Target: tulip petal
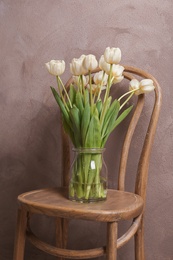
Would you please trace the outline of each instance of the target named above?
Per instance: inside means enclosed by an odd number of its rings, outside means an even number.
[[[154,85],[148,85],[146,86],[141,86],[140,90],[141,90],[142,93],[148,93],[154,90],[155,89]]]
[[[98,64],[98,61],[97,61],[95,56],[91,54],[88,55],[87,54],[83,60],[83,64],[82,62],[84,68],[88,71],[91,71],[97,68]]]
[[[153,85],[153,80],[149,79],[144,79],[140,81],[140,86]]]
[[[121,50],[118,48],[113,48],[107,47],[105,50],[104,54],[104,58],[107,63],[112,64],[118,64],[121,60]]]
[[[49,73],[55,76],[59,76],[64,73],[65,69],[65,62],[62,60],[52,60],[49,62],[45,63],[47,70],[48,68]]]

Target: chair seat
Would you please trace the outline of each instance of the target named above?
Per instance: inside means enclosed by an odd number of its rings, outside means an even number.
[[[85,204],[77,202],[73,202],[68,199],[68,190],[65,188],[51,188],[47,189],[36,190],[19,195],[18,200],[25,209],[30,212],[40,214],[44,214],[50,216],[60,217],[65,218],[70,218],[91,220],[105,222],[109,222],[129,219],[134,218],[141,214],[143,209],[143,199],[138,195],[133,193],[121,191],[113,190],[108,190],[107,200],[93,203]]]

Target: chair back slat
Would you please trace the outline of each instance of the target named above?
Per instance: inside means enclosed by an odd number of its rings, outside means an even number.
[[[156,88],[155,89],[155,101],[153,109],[148,128],[144,142],[138,166],[136,182],[135,192],[143,197],[143,198],[145,202],[146,194],[146,189],[148,177],[149,161],[151,153],[151,149],[154,141],[154,138],[158,121],[161,105],[162,99],[161,90],[159,85],[155,78],[151,75],[147,73],[147,77],[152,79],[154,82]]]
[[[144,95],[140,95],[138,98],[138,101],[134,112],[128,128],[124,141],[122,149],[120,163],[119,172],[118,185],[118,189],[124,191],[125,189],[125,181],[127,164],[129,152],[130,146],[135,129],[141,114],[144,104]]]
[[[153,143],[160,111],[162,98],[161,89],[156,79],[150,74],[140,69],[128,66],[124,66],[125,68],[125,73],[127,72],[139,76],[143,78],[148,78],[153,80],[155,87],[155,98],[154,105],[146,135],[144,140],[142,149],[138,165],[137,173],[136,178],[135,193],[143,197],[144,201],[146,197],[146,189],[148,178],[149,158],[150,160],[151,151]],[[130,145],[134,131],[138,121],[144,105],[144,95],[139,95],[137,105],[133,115],[124,141],[120,163],[119,179],[118,188],[121,190],[125,190],[125,184],[126,168],[128,156],[129,148],[130,150]]]

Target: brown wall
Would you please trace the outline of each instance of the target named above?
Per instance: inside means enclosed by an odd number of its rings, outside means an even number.
[[[0,260],[11,260],[12,256],[17,205],[16,200],[17,195],[28,190],[60,184],[60,177],[58,173],[61,167],[60,160],[60,141],[58,129],[59,118],[57,114],[57,106],[49,89],[50,84],[55,85],[55,79],[49,75],[45,69],[44,63],[52,59],[64,59],[68,64],[73,57],[78,57],[82,54],[94,53],[98,58],[107,46],[120,47],[123,55],[122,63],[139,67],[153,74],[158,80],[163,88],[163,106],[151,159],[146,214],[146,260],[173,260],[173,229],[172,225],[173,205],[172,201],[173,191],[173,129],[172,125],[173,115],[172,111],[173,89],[172,83],[173,51],[173,0],[124,1],[120,0],[91,0],[84,1],[80,0],[24,0],[0,0],[0,112],[0,224]],[[70,246],[77,247],[93,247],[94,243],[101,243],[100,235],[106,231],[103,225],[83,222],[78,224],[73,221],[70,226],[71,233]],[[53,222],[47,218],[42,218],[39,224],[35,218],[37,232],[52,242]],[[39,252],[27,244],[26,253],[26,260],[55,259]],[[110,171],[114,166],[114,156],[118,151],[119,144],[114,145],[109,141],[106,156]],[[132,242],[120,251],[118,260],[133,260]],[[139,140],[147,121],[146,117],[150,105],[145,107],[143,120],[138,129]],[[129,166],[132,171],[139,148],[138,141],[134,144],[136,152],[132,154]],[[67,80],[69,73],[68,69],[62,79]],[[131,186],[131,175],[127,179]],[[113,148],[116,152],[112,153]]]

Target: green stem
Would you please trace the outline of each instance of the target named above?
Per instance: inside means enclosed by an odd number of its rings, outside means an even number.
[[[124,102],[120,107],[119,111],[123,108],[125,104],[129,101],[134,94],[134,93],[133,91],[130,95]]]
[[[102,87],[101,89],[102,85],[101,84],[97,85],[100,87],[97,99],[97,101],[99,101],[101,93]]]
[[[133,93],[137,90],[132,89],[134,90],[131,90],[122,95],[118,100],[119,101],[124,97],[129,94],[132,93]]]
[[[78,84],[78,89],[81,94],[82,94],[81,81],[81,79],[79,75],[78,77],[78,82],[77,86]]]
[[[110,66],[110,73],[108,78],[108,82],[105,95],[103,104],[103,108],[101,113],[100,120],[101,128],[103,123],[103,122],[106,111],[107,106],[107,102],[109,95],[109,93],[111,85],[112,68],[112,63]]]
[[[83,94],[84,98],[84,104],[86,104],[85,91],[83,79],[83,75],[80,75],[80,79],[82,87]]]
[[[100,88],[99,93],[97,98],[97,102],[100,98],[100,97],[102,89],[101,89],[103,82],[105,74],[105,70],[103,73],[102,80],[100,84]]]
[[[104,103],[105,103],[108,97],[111,85],[112,69],[112,64],[110,64],[110,73],[108,78],[108,82],[105,95],[104,100],[103,104]]]
[[[59,80],[58,77],[59,76],[56,76],[57,84],[60,95],[63,100],[63,98],[62,93]]]
[[[95,91],[93,98],[93,104],[95,102],[96,94],[96,93]]]
[[[92,89],[91,84],[92,86],[91,82],[92,84],[91,71],[89,71],[89,81],[90,91],[90,95],[91,109],[92,113],[93,111],[93,102],[92,93]]]
[[[68,94],[64,85],[60,77],[58,76],[57,76],[59,81],[61,84],[63,88],[66,95],[67,99],[69,102],[70,107],[72,108],[72,104]]]
[[[60,85],[59,76],[56,76],[58,88],[61,98],[68,112],[69,112],[69,109],[67,105],[63,95],[62,92]]]

